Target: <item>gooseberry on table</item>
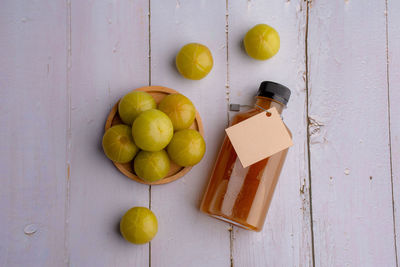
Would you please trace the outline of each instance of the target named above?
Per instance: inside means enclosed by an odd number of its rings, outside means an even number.
[[[173,137],[167,148],[168,154],[172,161],[181,166],[186,167],[195,165],[200,162],[204,155],[206,147],[204,139],[198,131],[191,129],[184,129],[186,130],[176,131]]]
[[[196,113],[196,110],[192,102],[185,96],[181,94],[170,94],[163,99],[160,103],[158,109],[164,112],[170,118],[173,125],[174,131],[185,129],[190,127],[194,121]]]
[[[173,135],[173,127],[172,123],[170,119],[166,114],[159,110],[155,109],[151,109],[141,113],[135,120],[132,126],[132,134],[136,145],[143,150],[150,151],[159,151],[166,147],[170,141]]]
[[[131,132],[131,127],[124,125],[120,124],[112,127],[107,130],[104,135],[102,141],[102,146],[105,153],[107,157],[111,160],[115,162],[121,163],[125,163],[131,161],[134,157],[138,151],[138,147],[134,143]]]
[[[136,117],[143,111],[156,108],[156,103],[153,97],[149,94],[145,92],[141,91],[133,91],[123,96],[118,105],[118,112],[121,119],[125,124],[132,125]]]
[[[279,50],[280,46],[280,38],[278,32],[273,28],[265,24],[258,24],[251,29],[247,32],[244,38],[244,46],[246,51],[249,56],[255,59],[260,60],[265,60],[270,58],[276,54]]]
[[[123,237],[128,241],[135,244],[144,244],[150,242],[154,237],[157,233],[158,229],[158,224],[157,219],[153,212],[149,209],[145,207],[134,207],[127,211],[122,218],[120,222],[120,231]]]
[[[209,49],[205,46],[201,44],[197,43],[189,43],[182,47],[178,53],[176,57],[176,66],[181,75],[188,79],[199,80],[203,78],[208,75],[211,70],[213,66],[213,60],[212,55]]]

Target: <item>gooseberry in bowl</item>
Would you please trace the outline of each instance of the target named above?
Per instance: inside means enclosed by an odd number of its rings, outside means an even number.
[[[213,66],[213,60],[212,55],[209,49],[205,46],[201,44],[197,43],[189,43],[182,47],[178,53],[176,57],[176,66],[181,75],[188,79],[199,80],[203,78],[208,75],[211,70]]]
[[[136,117],[143,111],[156,108],[156,103],[153,97],[149,94],[145,92],[139,91],[133,91],[123,96],[118,105],[118,112],[121,119],[125,124],[132,125]]]
[[[119,163],[125,163],[131,161],[135,156],[138,151],[138,147],[134,143],[131,132],[131,127],[124,125],[120,124],[112,127],[107,130],[104,135],[102,141],[102,146],[105,153],[108,158],[113,161]]]
[[[167,148],[168,154],[172,161],[179,165],[184,167],[193,166],[200,162],[204,155],[206,146],[203,138],[199,132],[195,130],[191,129],[184,129],[186,130],[176,131],[170,143]]]
[[[148,151],[159,151],[163,149],[167,146],[171,139],[173,135],[173,127],[172,123],[170,119],[166,114],[159,110],[154,109],[150,109],[141,113],[135,120],[132,126],[132,134],[136,145],[143,150]]]
[[[196,110],[192,102],[185,96],[181,94],[170,94],[163,99],[159,104],[158,109],[164,112],[170,118],[173,125],[174,130],[176,131],[188,128],[191,126],[194,121],[196,113]]]
[[[168,173],[170,169],[170,161],[167,154],[165,150],[155,152],[141,151],[136,157],[134,161],[134,169],[137,176],[143,180],[149,182],[154,182],[160,180],[165,177]]]
[[[246,51],[249,56],[255,59],[260,60],[266,60],[270,58],[276,54],[279,50],[280,46],[280,38],[278,32],[273,28],[265,24],[258,24],[251,29],[247,32],[244,38],[244,46]]]
[[[122,218],[120,222],[120,231],[122,236],[128,241],[134,244],[144,244],[150,242],[154,238],[157,233],[158,229],[158,224],[157,219],[154,213],[149,209],[145,207],[134,207],[127,211]]]
[[[191,170],[191,166],[187,167],[181,166],[170,160],[170,167],[169,171],[165,177],[155,182],[149,182],[142,179],[137,176],[134,170],[134,161],[131,161],[124,163],[113,162],[116,167],[122,174],[131,179],[135,181],[143,184],[158,185],[170,183],[177,180],[181,178],[185,175]],[[180,94],[175,90],[171,89],[164,86],[148,86],[135,89],[135,91],[141,91],[145,92],[149,94],[154,98],[155,102],[159,104],[165,97],[171,94]],[[116,125],[123,123],[118,112],[118,108],[119,100],[112,108],[109,113],[106,120],[105,127],[105,131]],[[202,136],[203,134],[203,124],[200,116],[198,112],[196,111],[195,119],[190,128],[199,131]],[[131,135],[133,138],[132,131],[132,126],[130,126],[131,130]],[[173,128],[172,133],[173,135]]]

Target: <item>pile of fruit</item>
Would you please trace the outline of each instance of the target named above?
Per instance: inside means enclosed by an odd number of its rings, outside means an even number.
[[[181,94],[170,94],[163,98],[157,107],[155,100],[150,94],[142,91],[132,91],[123,97],[118,104],[118,110],[119,116],[124,124],[115,125],[107,130],[103,136],[102,145],[106,156],[111,160],[118,163],[125,163],[132,162],[135,174],[141,179],[147,182],[155,182],[166,177],[170,169],[170,160],[183,167],[193,166],[200,162],[205,152],[205,143],[201,134],[197,131],[189,128],[193,123],[196,115],[196,110],[193,104],[188,98]]]

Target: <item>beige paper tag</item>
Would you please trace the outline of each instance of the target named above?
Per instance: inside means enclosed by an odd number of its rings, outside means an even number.
[[[267,111],[272,115],[267,117],[267,112],[263,112],[247,119],[226,129],[227,134],[244,168],[283,150],[293,145],[291,137],[276,108],[272,108]]]

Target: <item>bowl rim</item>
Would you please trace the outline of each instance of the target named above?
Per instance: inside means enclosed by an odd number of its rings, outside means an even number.
[[[173,175],[154,182],[148,182],[141,179],[131,172],[126,169],[123,164],[119,163],[113,161],[113,163],[119,171],[129,178],[137,182],[144,184],[151,185],[155,185],[166,184],[177,180],[182,177],[190,171],[193,166],[188,167],[184,167],[179,171]],[[138,88],[131,91],[156,92],[172,94],[180,94],[179,92],[173,89],[167,87],[161,86],[146,86]],[[112,125],[113,120],[116,115],[118,111],[118,105],[120,100],[118,100],[109,113],[106,120],[105,127],[106,132]],[[195,121],[193,122],[197,124],[198,132],[204,137],[204,129],[201,117],[197,109],[196,110]]]

